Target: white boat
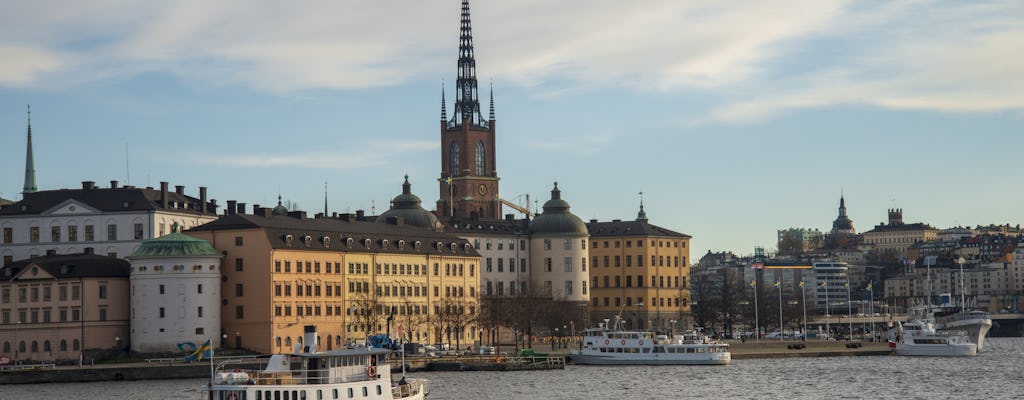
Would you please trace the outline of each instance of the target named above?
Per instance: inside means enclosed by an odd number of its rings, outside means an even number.
[[[897,327],[893,330],[889,344],[896,354],[910,356],[975,356],[977,352],[977,345],[971,342],[966,336],[954,334],[947,332],[936,332],[932,323],[927,321],[916,321],[903,324],[897,322]]]
[[[665,335],[657,335],[651,332],[614,330],[599,328],[584,330],[584,338],[580,349],[572,351],[569,358],[577,364],[602,365],[726,365],[732,362],[728,344],[719,342],[697,333],[689,333],[682,335],[676,335],[671,338]]]
[[[424,400],[429,392],[429,382],[424,379],[408,379],[404,377],[398,382],[393,382],[387,357],[390,351],[373,347],[321,352],[311,351],[272,355],[261,367],[253,369],[249,367],[251,360],[225,361],[213,371],[210,384],[203,388],[206,400],[332,400],[336,399],[413,400]],[[307,329],[306,343],[315,343],[315,330],[311,338]]]
[[[979,351],[985,351],[984,344],[985,338],[992,326],[991,313],[975,310],[961,311],[960,307],[948,303],[938,306],[927,305],[912,307],[908,314],[908,321],[926,321],[934,323],[937,332],[966,332],[971,342],[977,344]]]

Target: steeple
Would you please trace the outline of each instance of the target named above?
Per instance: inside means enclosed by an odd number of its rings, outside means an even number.
[[[841,198],[839,210],[839,217],[847,217],[847,213],[845,205],[845,197],[841,190]]]
[[[493,121],[495,118],[494,92],[493,87],[493,78],[490,83],[490,105],[489,120]]]
[[[441,102],[441,121],[443,122],[447,121],[446,101],[445,96],[444,82],[442,78],[441,87],[442,91]]]
[[[639,222],[648,222],[648,219],[644,210],[643,199],[643,191],[639,192],[640,200],[640,208],[637,217],[636,221]]]
[[[478,96],[478,83],[476,77],[475,62],[473,45],[469,3],[468,0],[463,0],[462,5],[458,67],[458,74],[456,84],[456,101],[453,116],[449,123],[450,128],[460,126],[467,121],[471,126],[487,127],[487,123],[482,116]]]
[[[32,145],[31,116],[30,104],[28,108],[27,148],[26,155],[25,178],[24,179],[23,194],[28,193],[33,193],[37,191],[35,175],[33,154]]]

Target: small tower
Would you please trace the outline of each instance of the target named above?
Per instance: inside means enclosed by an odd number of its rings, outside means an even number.
[[[23,190],[23,194],[36,192],[37,188],[35,176],[34,163],[32,144],[31,115],[30,105],[28,106],[27,143],[26,159],[25,174]]]
[[[647,216],[644,210],[643,199],[643,191],[639,192],[640,200],[640,206],[638,214],[636,220],[638,222],[646,223],[648,220]]]

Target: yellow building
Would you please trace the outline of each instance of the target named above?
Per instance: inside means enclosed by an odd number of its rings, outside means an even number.
[[[902,217],[902,209],[889,209],[889,223],[876,225],[872,230],[862,233],[863,240],[861,246],[864,250],[880,253],[889,251],[893,252],[899,257],[906,257],[910,255],[909,251],[915,243],[927,242],[937,240],[938,229],[922,223],[904,224]]]
[[[606,319],[614,321],[617,315],[623,319],[627,328],[665,331],[672,329],[688,328],[692,325],[691,316],[689,283],[690,269],[688,265],[690,236],[649,224],[642,205],[636,221],[614,220],[610,222],[599,222],[593,219],[587,225],[590,236],[591,317],[594,322]]]
[[[286,352],[301,344],[304,325],[317,325],[318,349],[328,350],[363,340],[368,336],[389,331],[396,337],[400,326],[406,341],[471,344],[478,334],[475,322],[479,284],[479,254],[465,239],[403,224],[399,218],[385,223],[372,223],[348,214],[335,218],[307,219],[304,212],[289,212],[279,205],[276,209],[255,208],[253,214],[231,214],[185,233],[208,241],[225,255],[222,266],[222,339],[226,345],[263,352]]]

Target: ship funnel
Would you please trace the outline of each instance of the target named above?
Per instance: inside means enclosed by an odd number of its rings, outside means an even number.
[[[315,325],[308,325],[304,327],[304,338],[303,342],[304,346],[304,352],[309,353],[315,353],[317,344],[317,333]]]

